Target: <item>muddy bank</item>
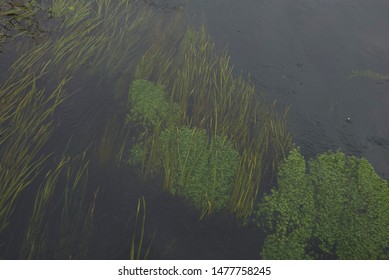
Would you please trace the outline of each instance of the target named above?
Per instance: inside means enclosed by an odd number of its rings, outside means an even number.
[[[279,0],[244,0],[238,1],[230,0],[208,1],[202,0],[190,2],[189,13],[199,23],[205,23],[208,31],[219,47],[223,47],[227,45],[236,71],[242,70],[246,73],[250,73],[257,90],[265,92],[283,106],[290,106],[289,125],[295,142],[307,157],[331,149],[341,149],[348,154],[366,157],[380,175],[389,178],[389,96],[389,82],[385,80],[376,80],[364,77],[350,77],[353,71],[372,71],[389,75],[389,36],[387,32],[389,25],[389,2],[384,0],[330,0],[301,0],[297,1]]]

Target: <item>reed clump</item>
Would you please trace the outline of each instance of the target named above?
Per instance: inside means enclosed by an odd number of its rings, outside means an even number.
[[[254,93],[254,88],[250,82],[245,81],[242,75],[234,77],[233,68],[230,64],[228,53],[224,50],[220,55],[216,52],[214,43],[206,35],[204,26],[198,32],[189,29],[181,40],[179,49],[176,53],[172,54],[171,50],[163,52],[159,49],[150,49],[140,61],[136,69],[136,78],[152,80],[164,86],[169,99],[180,107],[180,120],[175,126],[188,126],[195,129],[206,131],[208,139],[218,136],[227,139],[240,154],[240,161],[237,173],[235,177],[228,206],[229,210],[239,217],[246,217],[250,215],[264,177],[270,178],[278,168],[278,162],[285,157],[291,146],[291,138],[286,128],[286,111],[280,115],[274,110],[274,105],[270,106]],[[159,60],[155,66],[151,65],[149,59],[158,56]],[[156,124],[153,139],[159,139],[156,135],[161,132],[160,128]],[[149,149],[154,151],[158,141],[150,141]],[[173,172],[165,169],[165,177],[172,176]],[[154,160],[152,156],[147,159],[145,165]],[[174,74],[166,75],[167,71]],[[171,158],[166,160],[172,162]]]

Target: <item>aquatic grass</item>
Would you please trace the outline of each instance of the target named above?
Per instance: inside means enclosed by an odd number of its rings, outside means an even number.
[[[70,96],[70,79],[74,76],[97,77],[101,79],[115,79],[118,85],[108,93],[114,97],[127,95],[127,90],[121,90],[120,85],[127,85],[133,76],[138,55],[153,45],[153,37],[170,22],[155,18],[155,13],[141,1],[117,1],[109,0],[87,1],[72,1],[52,0],[42,4],[43,10],[51,7],[50,11],[56,20],[55,32],[29,46],[27,53],[25,46],[20,46],[15,50],[20,55],[9,71],[9,77],[0,90],[0,152],[3,156],[0,160],[0,234],[5,230],[10,223],[17,223],[17,217],[14,211],[27,188],[31,189],[33,196],[29,201],[32,205],[31,214],[26,225],[26,237],[21,241],[22,247],[19,255],[24,258],[84,258],[87,253],[92,229],[98,187],[88,185],[88,170],[92,158],[88,151],[77,157],[69,157],[65,155],[58,160],[55,154],[43,150],[51,138],[55,125],[53,116],[56,108]],[[112,151],[103,151],[100,156],[104,159],[118,150],[117,159],[123,158],[128,143],[124,140],[120,147],[114,147]],[[105,134],[111,133],[129,136],[128,128],[115,129],[114,133],[106,129]],[[108,136],[101,142],[102,146],[112,144]],[[157,156],[153,149],[149,155],[150,161]],[[151,166],[145,163],[144,167],[151,172]],[[164,77],[170,75],[166,69]],[[158,140],[151,138],[151,143]]]
[[[68,166],[64,173],[66,185],[63,191],[63,197],[61,203],[61,215],[60,219],[58,247],[61,249],[54,253],[57,259],[62,259],[80,259],[85,258],[88,250],[88,246],[93,226],[93,217],[97,194],[99,188],[96,186],[91,203],[87,203],[87,194],[88,174],[90,162],[89,161],[88,148],[83,153],[78,156],[72,158],[72,162]]]
[[[86,159],[87,150],[82,154],[75,157],[64,156],[57,162],[53,163],[55,167],[47,171],[35,196],[35,200],[30,219],[27,225],[26,234],[24,238],[23,245],[20,255],[26,259],[35,259],[46,258],[50,256],[62,259],[71,258],[85,258],[88,252],[89,241],[91,237],[93,225],[96,200],[99,188],[95,188],[89,202],[87,200],[87,185],[88,169],[89,163]],[[58,214],[57,208],[62,209]],[[62,188],[65,182],[65,189]],[[54,252],[52,248],[57,248]]]
[[[263,177],[272,176],[278,167],[278,163],[285,155],[291,146],[291,138],[286,128],[286,113],[280,116],[275,111],[274,106],[269,106],[256,94],[254,88],[249,81],[245,81],[241,75],[236,78],[227,52],[216,53],[215,45],[206,34],[204,27],[200,27],[200,31],[188,30],[182,40],[178,51],[173,57],[170,50],[163,52],[159,49],[150,49],[141,60],[137,68],[137,77],[150,79],[163,85],[172,102],[179,105],[182,119],[174,125],[178,126],[187,125],[191,127],[206,130],[209,138],[219,135],[229,139],[242,156],[242,162],[237,174],[231,198],[229,209],[239,217],[246,217],[250,215],[260,187]],[[164,164],[165,173],[168,172],[168,181],[171,182],[171,173],[168,166]],[[164,75],[161,69],[168,69],[175,74],[168,76]],[[153,61],[158,57],[158,64],[153,67]],[[170,183],[166,183],[165,188],[169,187]]]
[[[143,245],[144,241],[145,233],[146,211],[146,202],[143,196],[137,200],[138,201],[135,219],[135,226],[133,234],[131,241],[130,255],[129,259],[134,260],[147,259],[149,255],[151,247],[151,242],[146,251]]]
[[[25,259],[43,258],[47,251],[47,246],[48,232],[49,230],[47,222],[49,209],[48,208],[53,196],[58,183],[58,179],[63,170],[68,163],[70,159],[61,159],[56,168],[47,172],[39,189],[36,195],[33,210],[27,227],[26,234],[24,238],[22,250],[20,255]]]
[[[30,73],[18,81],[14,81],[10,80],[3,85],[0,90],[0,100],[3,100],[4,107],[2,106],[0,118],[0,126],[3,128],[0,151],[2,155],[0,162],[0,180],[2,183],[0,187],[0,233],[7,226],[9,217],[12,212],[15,202],[21,194],[39,174],[42,169],[43,164],[51,155],[39,155],[40,151],[51,135],[52,130],[52,126],[50,118],[54,110],[63,100],[65,96],[63,89],[67,79],[62,80],[55,89],[51,93],[47,93],[43,90],[38,90],[35,83],[44,77],[44,71],[36,77],[34,73]]]
[[[374,71],[370,70],[358,71],[354,70],[350,76],[349,77],[349,78],[362,77],[363,77],[378,81],[389,81],[389,75],[387,75]]]
[[[73,0],[69,1],[65,0],[54,0],[45,3],[45,5],[52,14],[57,17],[61,18],[62,22],[60,26],[62,28],[72,28],[76,26],[81,22],[89,17],[92,11],[92,2],[88,1],[83,1]]]
[[[154,14],[136,1],[116,1],[108,0],[98,1],[98,8],[90,2],[78,1],[72,2],[56,0],[51,7],[54,17],[62,18],[62,22],[57,28],[56,36],[51,36],[30,50],[19,58],[18,62],[13,65],[12,72],[16,75],[21,75],[33,67],[36,72],[42,64],[52,61],[50,73],[57,73],[58,77],[80,71],[88,75],[100,74],[105,79],[123,75],[123,68],[130,64],[142,42],[151,41],[153,25],[157,24]],[[74,7],[74,11],[69,10],[69,6]]]

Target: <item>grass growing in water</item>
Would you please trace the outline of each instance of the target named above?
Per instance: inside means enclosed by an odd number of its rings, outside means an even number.
[[[88,1],[70,1],[55,0],[50,2],[50,13],[58,19],[55,33],[31,44],[15,45],[16,52],[21,54],[10,70],[8,80],[3,83],[0,89],[0,152],[2,156],[0,161],[0,236],[7,234],[7,230],[23,222],[18,216],[21,200],[29,201],[31,208],[30,217],[24,226],[26,231],[26,238],[14,238],[15,246],[11,242],[0,244],[1,248],[20,248],[19,257],[24,258],[85,258],[87,251],[98,187],[86,190],[90,155],[76,157],[64,155],[59,156],[44,149],[51,139],[56,124],[53,118],[56,108],[70,96],[69,89],[72,77],[76,75],[86,77],[96,76],[102,79],[117,78],[119,84],[128,79],[135,66],[138,55],[136,51],[142,51],[145,45],[149,44],[160,21],[150,9],[139,1],[118,1],[110,0]],[[62,208],[56,225],[50,225],[50,231],[57,226],[57,232],[49,231],[45,224],[54,205],[55,211]],[[115,97],[115,92],[124,95],[126,91],[120,92],[120,87],[113,87],[111,94]],[[86,193],[92,197],[90,202],[85,201]],[[3,250],[0,257],[6,257],[8,252]],[[51,234],[57,237],[53,241]],[[58,247],[56,253],[51,250]],[[48,8],[43,4],[42,9]]]
[[[367,70],[363,71],[352,71],[350,78],[359,77],[363,77],[378,81],[389,81],[389,75],[385,75],[371,70]]]
[[[291,138],[286,129],[286,113],[280,116],[269,106],[262,101],[254,92],[254,87],[241,76],[237,78],[233,77],[233,69],[229,62],[227,51],[217,55],[214,45],[206,35],[205,29],[201,28],[198,32],[192,30],[188,30],[180,43],[179,50],[173,56],[170,50],[164,53],[158,48],[151,48],[141,60],[136,69],[136,78],[156,81],[164,86],[167,95],[171,102],[179,105],[181,117],[176,125],[180,127],[182,125],[205,130],[209,138],[216,136],[226,137],[241,156],[241,160],[233,186],[229,207],[230,211],[241,217],[246,217],[250,215],[260,187],[263,176],[269,176],[277,170],[278,162],[284,158],[291,145]],[[150,138],[158,140],[158,135],[162,130],[158,127]],[[158,141],[149,141],[149,149],[154,151]],[[149,60],[155,57],[159,57],[158,63],[153,67]],[[171,177],[172,172],[165,168],[165,176]],[[153,161],[155,157],[151,156],[146,161]],[[169,162],[173,162],[173,159],[165,159]],[[166,76],[167,72],[174,73]],[[169,33],[165,36],[169,39]]]

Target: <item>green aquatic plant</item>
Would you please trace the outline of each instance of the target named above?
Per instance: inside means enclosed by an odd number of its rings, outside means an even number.
[[[50,23],[51,34],[31,43],[20,44],[14,40],[16,59],[0,89],[0,180],[0,238],[6,231],[19,227],[26,229],[24,237],[17,237],[7,243],[0,243],[1,248],[0,257],[6,257],[10,253],[16,255],[16,250],[20,250],[19,258],[85,258],[89,250],[97,194],[99,187],[88,184],[89,164],[97,159],[104,162],[114,157],[122,160],[127,144],[124,138],[128,136],[128,128],[124,126],[112,126],[107,122],[104,138],[93,150],[97,149],[101,152],[94,157],[90,153],[79,156],[58,155],[56,151],[51,151],[53,136],[60,124],[57,119],[56,108],[71,96],[86,89],[90,80],[102,82],[113,79],[117,82],[107,94],[122,100],[126,97],[129,82],[132,78],[140,55],[151,46],[155,36],[169,20],[162,20],[142,1],[117,1],[113,0],[79,1],[52,0],[40,2],[39,9],[48,13],[53,19]],[[2,16],[1,20],[7,20],[13,17],[16,9],[7,9],[7,14]],[[18,216],[21,209],[27,213],[23,219]],[[122,138],[116,141],[111,140],[111,136]],[[28,1],[30,5],[37,1]]]
[[[350,78],[358,77],[362,77],[367,78],[378,81],[389,81],[389,75],[387,75],[377,72],[371,70],[359,71],[355,71],[352,71]]]
[[[146,176],[147,171],[158,169],[155,165],[155,144],[158,140],[159,132],[163,129],[167,127],[176,125],[179,121],[180,115],[178,105],[168,101],[164,89],[161,85],[156,85],[148,81],[139,79],[132,82],[129,91],[128,99],[131,108],[126,120],[138,141],[132,146],[128,162],[133,165],[141,164]]]
[[[162,87],[145,80],[134,80],[131,85],[129,93],[129,101],[131,108],[127,121],[133,126],[137,127],[140,132],[139,141],[135,143],[131,149],[129,163],[133,165],[141,164],[146,173],[146,177],[163,166],[164,188],[173,193],[189,198],[198,208],[203,210],[205,214],[214,210],[224,208],[228,205],[234,180],[240,161],[239,153],[233,147],[232,143],[225,136],[213,135],[209,140],[206,130],[186,127],[187,126],[178,127],[180,112],[177,104],[173,102],[169,103]]]
[[[130,259],[133,260],[147,259],[149,257],[152,241],[146,249],[144,247],[145,230],[146,216],[146,202],[144,197],[138,199],[137,209],[135,219],[135,226],[132,239],[131,240]]]
[[[358,259],[385,259],[389,258],[387,251],[389,247],[389,192],[388,183],[377,175],[366,159],[346,156],[342,152],[330,153],[324,153],[309,161],[307,167],[304,159],[297,150],[292,150],[288,158],[281,166],[278,175],[278,186],[270,194],[266,195],[260,205],[258,214],[262,225],[268,232],[262,252],[262,256],[267,259],[295,259],[318,258]]]
[[[88,252],[90,239],[92,231],[94,218],[94,212],[97,194],[100,189],[96,188],[89,202],[87,199],[87,193],[88,162],[86,162],[86,156],[87,150],[82,155],[74,157],[64,157],[58,162],[56,167],[48,171],[44,177],[43,182],[35,196],[35,200],[33,210],[28,225],[21,252],[20,254],[23,259],[39,259],[53,257],[58,259],[81,258],[85,258]],[[62,206],[62,213],[56,213],[51,209],[53,205]],[[54,197],[55,192],[60,193],[59,199]],[[63,186],[62,182],[66,182],[65,189],[59,188]],[[57,231],[60,233],[56,235],[52,233]],[[53,247],[58,248],[53,251]]]
[[[306,174],[306,162],[302,155],[296,150],[292,150],[287,158],[281,165],[277,174],[278,184],[277,188],[272,190],[270,194],[265,196],[260,206],[260,211],[261,223],[266,229],[268,234],[261,252],[262,256],[266,259],[309,259],[306,249],[308,243],[313,234],[314,212],[314,191],[312,187],[309,183]]]
[[[35,69],[51,60],[51,66],[49,70],[54,77],[55,73],[59,76],[66,74],[72,75],[78,70],[86,76],[100,76],[100,80],[114,77],[118,84],[123,84],[123,79],[128,83],[139,55],[135,52],[140,48],[147,48],[147,45],[151,44],[156,27],[160,23],[152,10],[148,9],[146,4],[136,0],[126,1],[101,0],[97,1],[73,1],[55,0],[51,2],[43,4],[42,8],[49,11],[53,15],[57,36],[51,36],[29,48],[28,52],[21,47],[21,56],[11,69],[14,75],[21,75],[30,69]],[[70,10],[70,6],[74,7],[74,11]],[[118,92],[123,92],[122,87]]]
[[[21,255],[25,259],[43,258],[47,252],[49,233],[49,229],[47,221],[49,218],[49,205],[53,198],[53,196],[57,186],[59,177],[68,163],[68,159],[62,158],[55,170],[49,170],[44,177],[44,181],[41,185],[36,195],[33,209],[24,240]]]
[[[353,156],[349,157],[340,152],[326,153],[318,156],[309,162],[311,183],[317,192],[315,202],[317,223],[314,234],[318,241],[319,247],[324,254],[334,255],[340,259],[378,259],[383,258],[388,259],[389,255],[385,252],[389,247],[389,193],[388,182],[378,176],[369,162],[363,158],[359,159]]]
[[[36,85],[43,77],[43,72],[37,75],[30,73],[18,81],[10,80],[4,83],[0,90],[0,99],[2,102],[0,109],[0,126],[1,130],[0,147],[0,153],[2,156],[0,159],[0,188],[0,233],[6,228],[9,222],[9,217],[13,211],[15,203],[24,191],[40,173],[44,164],[51,155],[39,153],[50,137],[53,128],[50,120],[55,109],[65,99],[65,94],[63,88],[67,81],[67,79],[62,80],[52,92],[48,92],[38,89]]]
[[[181,115],[179,126],[188,126],[199,129],[205,129],[209,136],[219,135],[228,139],[241,156],[240,166],[235,180],[229,205],[230,211],[241,217],[248,217],[251,213],[258,194],[263,177],[272,176],[278,167],[278,162],[284,158],[291,146],[291,138],[286,128],[286,113],[281,115],[277,114],[272,106],[268,106],[261,98],[254,94],[254,87],[241,76],[235,77],[226,50],[219,55],[215,49],[215,45],[206,34],[204,26],[198,31],[188,30],[180,41],[180,47],[176,53],[172,53],[170,49],[164,52],[156,47],[149,50],[143,57],[137,67],[136,73],[138,79],[151,79],[163,85],[168,97],[179,106]],[[151,59],[157,59],[157,63],[153,64]],[[166,75],[166,71],[174,74]]]
[[[155,85],[151,82],[144,80],[136,80],[132,82],[129,92],[129,101],[131,108],[130,112],[128,116],[127,121],[133,124],[141,124],[145,128],[152,128],[161,120],[167,119],[170,111],[169,104],[166,99],[165,93],[163,87],[159,85]]]
[[[234,180],[240,160],[239,154],[225,137],[215,136],[208,140],[208,137],[205,130],[201,129],[192,129],[188,127],[172,128],[163,131],[160,136],[159,151],[164,168],[165,188],[174,193],[190,199],[198,208],[203,210],[203,214],[212,212],[214,210],[225,208],[228,204]]]

